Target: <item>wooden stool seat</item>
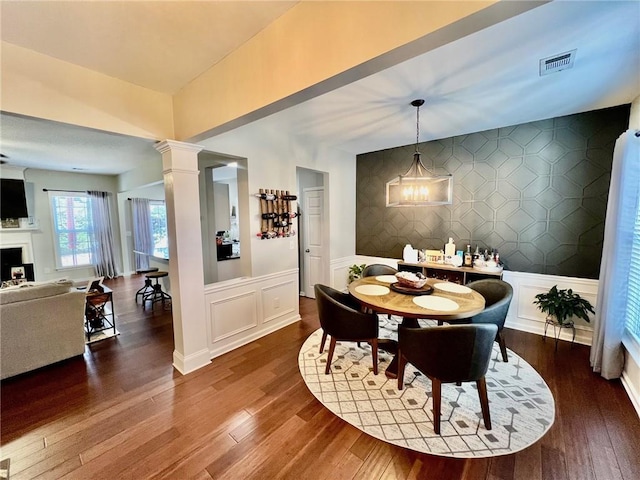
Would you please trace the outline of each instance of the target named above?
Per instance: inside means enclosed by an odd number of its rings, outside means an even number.
[[[150,267],[146,269],[141,269],[136,271],[136,274],[144,274],[158,271],[159,269],[156,267]]]
[[[155,271],[145,274],[145,285],[147,281],[152,287],[152,291],[142,295],[142,299],[143,309],[145,309],[147,300],[151,302],[151,308],[157,302],[162,302],[163,308],[166,300],[171,300],[171,296],[162,290],[162,287],[158,280],[169,275],[167,271]],[[152,279],[155,279],[155,284],[151,283]]]
[[[168,272],[164,271],[155,271],[145,274],[146,279],[157,279],[168,276]]]

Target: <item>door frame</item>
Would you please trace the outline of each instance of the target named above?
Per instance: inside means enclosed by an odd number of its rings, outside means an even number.
[[[314,189],[321,189],[324,191],[323,210],[323,223],[322,227],[323,237],[323,256],[320,276],[322,283],[329,285],[330,257],[330,219],[329,196],[329,174],[324,172],[303,167],[297,167],[298,172],[297,176],[299,196],[299,204],[301,212],[298,222],[299,235],[298,236],[298,245],[299,253],[298,257],[299,283],[299,295],[314,299],[314,293],[305,291],[304,277],[306,272],[304,270],[305,240],[309,235],[304,231],[306,227],[304,216],[308,208],[304,203],[304,194],[305,190]],[[300,181],[301,175],[301,169],[321,175],[321,185],[307,186],[301,185]]]

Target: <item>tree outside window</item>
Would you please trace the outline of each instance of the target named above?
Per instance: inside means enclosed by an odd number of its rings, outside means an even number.
[[[62,268],[93,265],[93,260],[91,244],[93,227],[90,204],[90,199],[86,194],[78,193],[62,193],[51,194],[51,199],[54,229],[54,238],[57,266]]]
[[[149,205],[151,221],[153,244],[153,256],[164,258],[169,258],[168,243],[168,237],[166,211],[165,201],[151,201]]]

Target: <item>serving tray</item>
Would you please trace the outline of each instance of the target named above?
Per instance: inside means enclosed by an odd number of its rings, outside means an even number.
[[[427,284],[420,288],[413,288],[406,286],[404,286],[398,283],[394,283],[389,286],[395,292],[411,295],[428,295],[434,292],[434,288]]]

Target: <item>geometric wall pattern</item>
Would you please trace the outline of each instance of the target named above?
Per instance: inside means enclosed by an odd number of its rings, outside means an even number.
[[[409,242],[414,248],[441,249],[449,237],[453,238],[458,250],[464,250],[467,244],[498,250],[507,270],[598,279],[614,142],[628,127],[630,104],[610,108],[422,143],[419,147],[424,165],[435,174],[453,174],[453,204],[443,206],[385,208],[385,186],[387,181],[408,170],[413,158],[414,145],[400,147],[358,155],[356,183],[356,254],[402,259],[402,248]]]

